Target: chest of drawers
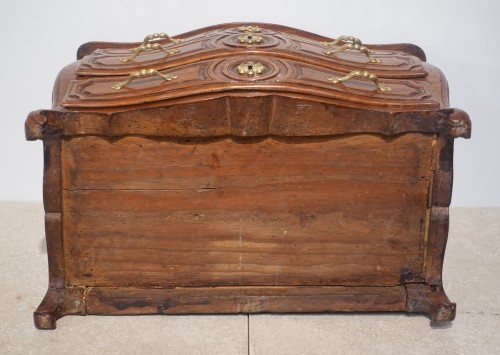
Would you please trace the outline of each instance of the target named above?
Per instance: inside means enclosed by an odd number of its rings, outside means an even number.
[[[406,44],[364,46],[359,39],[346,36],[330,39],[281,25],[233,23],[204,28],[172,38],[162,33],[148,36],[142,43],[88,43],[80,47],[77,61],[62,70],[54,85],[52,109],[30,112],[25,124],[27,140],[43,139],[45,164],[43,185],[50,288],[34,316],[37,328],[54,329],[57,319],[68,314],[144,314],[395,311],[427,313],[433,322],[453,320],[456,311],[443,290],[441,274],[448,230],[448,211],[452,189],[453,142],[456,137],[470,138],[470,120],[465,112],[449,107],[447,82],[440,70],[425,62],[425,53],[417,46]]]

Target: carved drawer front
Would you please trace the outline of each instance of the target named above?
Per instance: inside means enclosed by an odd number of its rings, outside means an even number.
[[[98,77],[76,80],[71,83],[67,94],[61,105],[65,107],[114,107],[141,104],[181,98],[188,96],[208,94],[213,95],[218,94],[222,95],[230,91],[268,91],[309,95],[318,95],[328,98],[350,103],[354,105],[362,103],[383,107],[431,108],[439,107],[439,103],[428,84],[424,80],[414,79],[395,79],[367,80],[360,75],[354,76],[348,80],[334,83],[333,79],[346,79],[346,74],[341,72],[295,61],[263,56],[234,56],[230,59],[206,60],[159,72],[152,69],[132,73],[133,78],[121,77],[102,78]],[[386,92],[383,88],[390,88]]]

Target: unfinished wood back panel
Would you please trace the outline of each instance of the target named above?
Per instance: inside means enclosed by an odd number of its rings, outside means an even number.
[[[71,285],[161,287],[233,285],[396,285],[407,279],[421,280],[423,262],[428,192],[432,174],[431,168],[433,137],[427,134],[409,133],[397,137],[363,134],[318,139],[314,138],[275,139],[271,138],[249,139],[176,140],[130,137],[114,140],[93,136],[70,138],[62,142],[63,240],[67,283]]]

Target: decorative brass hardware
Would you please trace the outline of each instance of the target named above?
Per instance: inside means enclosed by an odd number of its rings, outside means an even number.
[[[354,44],[357,44],[361,46],[363,45],[360,39],[356,38],[357,37],[343,35],[338,37],[333,41],[329,42],[323,42],[321,43],[325,46],[334,46],[338,44],[340,42],[350,42]]]
[[[377,76],[366,71],[362,71],[356,70],[348,74],[343,77],[331,77],[326,79],[328,80],[335,84],[349,80],[355,77],[359,77],[368,79],[374,82],[378,89],[383,92],[389,92],[392,90],[390,87],[384,86],[380,83]]]
[[[178,44],[184,42],[184,39],[176,39],[169,36],[168,34],[164,33],[155,33],[153,34],[147,35],[144,39],[141,45],[143,46],[147,44],[150,41],[156,39],[167,39],[176,44]]]
[[[164,80],[169,81],[177,78],[178,76],[179,75],[169,74],[163,74],[154,69],[145,69],[131,73],[127,79],[123,82],[115,83],[111,85],[111,88],[116,89],[118,90],[127,85],[135,79],[147,76],[157,76],[164,79]]]
[[[158,43],[147,43],[150,41],[156,39],[167,39],[176,44],[178,44],[184,41],[183,39],[176,39],[171,37],[165,33],[155,33],[146,36],[141,44],[137,47],[130,50],[134,52],[128,57],[121,59],[121,62],[126,62],[130,61],[134,59],[142,52],[148,50],[155,50],[160,49],[168,55],[172,55],[179,52],[181,49],[172,49],[168,50],[166,49]]]
[[[253,75],[260,74],[266,70],[266,66],[259,62],[248,61],[250,62],[241,63],[236,69],[241,74]]]
[[[359,44],[344,44],[343,46],[328,50],[325,50],[322,52],[328,55],[345,51],[346,49],[355,50],[365,54],[371,63],[379,63],[383,62],[380,59],[374,58],[369,54],[372,53],[367,47],[358,45]]]
[[[350,42],[352,43],[347,43],[339,47],[331,49],[324,50],[323,53],[328,55],[342,52],[348,49],[351,50],[356,50],[360,52],[365,54],[371,63],[379,63],[383,62],[380,59],[374,58],[370,55],[375,51],[370,50],[362,44],[361,40],[352,36],[341,36],[330,42],[322,42],[323,45],[330,47],[335,46],[341,42]]]
[[[261,28],[257,26],[243,26],[238,28],[240,31],[253,33],[260,32],[261,30]]]
[[[241,43],[253,44],[256,43],[261,43],[264,39],[262,36],[253,34],[246,33],[238,37],[238,41]]]
[[[172,55],[177,53],[180,52],[180,49],[165,49],[162,45],[158,43],[154,43],[152,44],[148,43],[148,44],[137,46],[139,47],[133,48],[133,54],[128,57],[124,58],[121,58],[120,62],[127,62],[132,60],[136,58],[141,52],[149,50],[158,50],[158,49],[162,51],[168,55]]]

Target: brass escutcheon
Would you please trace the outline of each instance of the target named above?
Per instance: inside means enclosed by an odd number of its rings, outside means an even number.
[[[240,74],[253,75],[260,74],[266,70],[266,66],[259,62],[248,61],[250,62],[241,63],[236,69]]]
[[[253,44],[257,43],[257,44],[262,42],[264,39],[262,36],[248,33],[244,33],[246,34],[241,35],[238,37],[238,41],[241,43]]]

